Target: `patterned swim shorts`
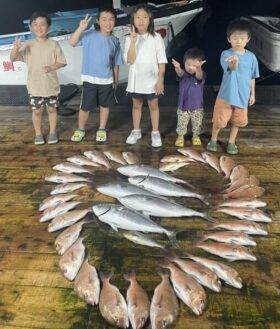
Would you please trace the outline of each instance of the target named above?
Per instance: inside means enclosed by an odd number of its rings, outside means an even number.
[[[48,107],[57,108],[59,105],[59,101],[58,96],[42,97],[35,96],[29,95],[30,99],[30,105],[32,110],[40,109],[40,108],[44,107]]]

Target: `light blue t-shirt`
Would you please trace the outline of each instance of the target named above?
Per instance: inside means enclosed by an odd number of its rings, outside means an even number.
[[[115,65],[119,65],[124,64],[121,50],[120,45],[118,38],[113,35],[108,36],[104,36],[100,31],[91,29],[84,32],[82,35],[78,45],[83,46],[82,74],[83,75],[106,79],[113,76],[112,70]]]
[[[259,77],[259,72],[258,63],[255,55],[251,52],[246,49],[244,54],[242,55],[236,53],[230,49],[222,52],[220,60],[221,61],[221,65],[224,71],[222,81],[218,95],[218,98],[222,98],[232,105],[241,108],[247,108],[250,96],[251,84],[251,80]],[[238,57],[238,66],[236,70],[230,70],[228,66],[227,58],[234,55]]]

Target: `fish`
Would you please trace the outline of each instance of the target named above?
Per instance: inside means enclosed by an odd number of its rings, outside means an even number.
[[[125,279],[131,283],[127,290],[127,296],[126,296],[128,311],[128,317],[131,324],[132,329],[139,329],[143,328],[149,317],[150,302],[148,296],[146,292],[138,282],[136,278],[136,274],[133,270],[131,273],[123,275]]]
[[[124,232],[123,235],[125,238],[137,244],[143,245],[145,246],[154,247],[162,249],[165,249],[165,246],[158,243],[152,239],[143,234],[139,232],[127,231],[129,232]]]
[[[55,248],[58,254],[60,255],[64,254],[67,249],[76,242],[79,237],[80,233],[82,229],[82,225],[87,222],[85,221],[81,221],[71,226],[58,235],[55,241]]]
[[[76,156],[68,157],[66,160],[72,163],[82,166],[87,166],[100,167],[100,164],[97,163],[92,161],[86,157],[82,155],[74,155]]]
[[[234,160],[227,156],[224,156],[224,155],[220,157],[219,162],[221,170],[225,175],[226,180],[227,179],[229,178],[232,171],[232,170],[236,165],[234,161]]]
[[[172,176],[163,172],[151,166],[145,165],[141,164],[143,165],[128,165],[117,168],[117,171],[124,175],[129,177],[142,175],[143,176],[148,176],[160,178],[165,180],[170,181],[177,183],[181,183],[193,188],[191,184],[186,181]]]
[[[264,194],[265,190],[265,189],[259,186],[249,186],[245,185],[247,186],[242,186],[231,192],[223,194],[222,196],[224,200],[228,199],[229,198],[244,198],[251,199],[260,197]]]
[[[247,234],[243,232],[233,231],[219,231],[221,232],[204,233],[202,237],[198,240],[202,241],[209,240],[213,240],[219,242],[234,244],[252,246],[256,246],[256,242]]]
[[[134,210],[142,213],[148,216],[167,217],[182,217],[186,216],[188,217],[195,216],[203,218],[207,220],[212,220],[206,213],[199,212],[189,208],[183,206],[172,201],[160,199],[160,198],[152,196],[134,194],[134,195],[125,196],[125,197],[118,198],[119,202],[125,206]]]
[[[114,162],[119,163],[123,165],[126,165],[127,163],[124,158],[121,152],[116,151],[112,150],[108,150],[110,151],[105,151],[103,152],[108,159]]]
[[[125,207],[119,205],[107,203],[97,204],[92,206],[92,210],[99,220],[109,225],[117,232],[119,228],[130,231],[139,231],[149,233],[153,233],[166,234],[171,241],[174,242],[176,238],[176,236],[174,232],[165,229],[147,217],[143,216],[143,215]]]
[[[129,164],[139,164],[140,162],[139,158],[133,153],[131,152],[122,152],[122,154],[124,158],[128,165]]]
[[[39,211],[42,211],[48,208],[57,206],[58,205],[71,200],[75,198],[78,195],[74,194],[67,194],[69,195],[61,194],[56,194],[45,199],[39,206]]]
[[[69,211],[60,215],[56,216],[48,226],[48,232],[53,232],[72,225],[76,223],[78,221],[83,218],[88,214],[91,209],[83,209],[81,210],[77,210]]]
[[[78,201],[70,201],[72,202],[67,202],[60,204],[54,207],[48,208],[45,210],[39,220],[41,222],[45,222],[50,220],[57,216],[58,216],[65,213],[69,210],[73,209],[74,208],[78,205],[82,203]]]
[[[177,268],[175,265],[168,261],[165,261],[159,265],[164,268],[168,268],[170,270],[171,274],[170,278],[175,292],[178,298],[182,300],[194,313],[196,315],[201,315],[205,309],[206,303],[206,294],[202,286],[194,279],[189,275]]]
[[[193,163],[197,162],[193,159],[183,155],[179,155],[175,154],[176,155],[168,155],[163,157],[160,161],[161,162],[165,163],[176,162],[174,163],[181,162],[188,162]]]
[[[264,207],[268,204],[262,200],[254,199],[239,198],[239,199],[228,200],[223,202],[218,205],[218,207],[238,207],[255,208]]]
[[[100,151],[94,150],[96,151],[86,151],[83,153],[86,157],[92,161],[102,165],[109,169],[111,168],[110,162],[108,160],[106,156]]]
[[[93,175],[94,175],[94,172],[83,167],[79,165],[69,162],[65,162],[58,164],[53,167],[54,170],[57,170],[66,173],[76,173],[78,174],[83,173],[87,173]]]
[[[103,284],[100,294],[99,303],[99,309],[104,319],[110,324],[119,328],[124,328],[124,329],[129,327],[129,323],[127,307],[126,301],[116,286],[110,283],[110,279],[113,274],[106,274],[100,271],[100,277]]]
[[[252,208],[232,207],[226,207],[222,208],[218,208],[214,211],[219,212],[220,212],[242,219],[258,222],[263,222],[268,223],[272,221],[271,217],[270,217],[262,211],[258,209]]]
[[[88,304],[94,306],[94,305],[98,305],[100,292],[100,281],[95,267],[89,264],[88,259],[86,259],[83,263],[80,270],[77,275],[74,282],[74,290],[78,296]]]
[[[242,165],[238,165],[233,168],[229,178],[230,178],[231,185],[234,181],[235,181],[242,177],[245,178],[249,176],[249,171]]]
[[[50,176],[45,177],[45,180],[50,182],[59,183],[66,183],[83,182],[91,182],[91,180],[87,178],[79,176],[79,175],[63,173],[61,171]]]
[[[241,289],[242,287],[242,280],[239,274],[233,267],[229,266],[217,261],[206,258],[194,256],[190,254],[185,254],[185,258],[186,257],[190,259],[203,265],[215,273],[221,279],[227,284],[236,288]]]
[[[134,185],[139,186],[147,190],[148,190],[156,195],[161,195],[167,197],[189,197],[196,198],[208,205],[209,204],[205,197],[197,193],[195,193],[175,183],[164,180],[156,177],[146,176],[133,176],[128,178],[129,182]],[[138,194],[140,193],[135,193]]]
[[[169,273],[166,269],[158,272],[161,278],[161,282],[155,288],[151,303],[150,312],[150,317],[151,325],[152,329],[164,329],[170,326],[174,323],[178,316],[179,310],[179,305],[178,300],[170,283],[169,278]]]
[[[78,273],[83,262],[85,255],[85,247],[83,243],[84,238],[86,237],[81,237],[69,248],[67,250],[61,257],[59,261],[59,267],[63,274],[65,278],[66,278],[70,281],[73,281]]]
[[[193,149],[189,147],[183,147],[185,148],[181,148],[177,149],[178,152],[186,156],[187,156],[192,159],[199,162],[205,163],[205,158],[204,160],[200,153]]]
[[[206,163],[208,164],[220,174],[222,174],[221,168],[220,167],[219,160],[216,155],[213,154],[209,152],[202,152],[201,154]]]
[[[229,221],[221,221],[214,223],[209,223],[208,228],[211,229],[215,229],[220,228],[228,230],[244,232],[250,235],[268,235],[267,231],[262,228],[258,223],[252,221],[242,220],[231,220]]]
[[[138,186],[133,185],[125,182],[110,182],[101,185],[97,187],[97,189],[100,193],[116,198],[122,197],[134,194],[137,194],[142,195],[140,194],[147,195],[155,196],[157,195],[153,193]]]
[[[63,183],[65,184],[60,184],[54,187],[50,193],[52,195],[67,193],[72,192],[86,186],[88,186],[88,184],[82,183]]]
[[[204,250],[207,252],[226,259],[231,262],[233,261],[242,260],[256,261],[256,258],[254,254],[244,246],[240,245],[226,243],[206,242],[201,242],[195,244],[196,247]]]
[[[232,192],[233,191],[240,187],[245,186],[249,186],[247,187],[254,186],[258,186],[260,185],[260,181],[255,176],[251,175],[250,176],[245,178],[243,177],[240,178],[232,183],[228,188],[224,190],[224,193]]]
[[[189,162],[168,162],[160,164],[159,170],[163,172],[172,171],[172,172],[175,171],[180,168],[186,166],[190,164]]]
[[[177,265],[178,265],[181,270],[189,275],[202,285],[216,292],[220,292],[221,290],[221,282],[216,274],[212,271],[203,265],[199,263],[193,261],[189,261],[184,259],[179,258],[175,253],[171,253],[173,254],[167,256],[168,259]]]

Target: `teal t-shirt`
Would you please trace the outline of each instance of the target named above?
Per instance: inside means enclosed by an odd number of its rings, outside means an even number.
[[[222,98],[232,105],[241,108],[247,108],[250,96],[251,84],[251,80],[259,77],[259,72],[258,63],[255,55],[251,52],[246,49],[244,54],[241,55],[236,53],[230,49],[229,49],[222,52],[220,60],[223,71],[224,71],[222,81],[218,95],[218,98]],[[234,55],[238,57],[238,66],[236,70],[230,70],[228,66],[227,58]]]

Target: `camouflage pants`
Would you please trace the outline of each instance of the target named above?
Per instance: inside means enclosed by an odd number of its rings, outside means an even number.
[[[204,113],[203,108],[199,108],[192,111],[183,111],[179,109],[177,109],[177,127],[176,131],[178,135],[178,136],[182,136],[186,135],[187,131],[187,127],[190,120],[191,120],[192,126],[192,130],[193,136],[197,136],[201,134],[202,130],[202,124]]]

